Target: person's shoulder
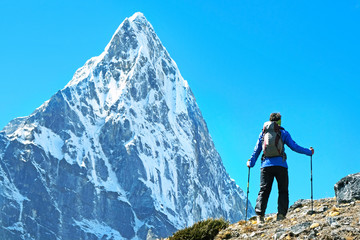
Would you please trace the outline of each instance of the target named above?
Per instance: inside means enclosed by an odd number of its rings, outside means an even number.
[[[286,131],[284,127],[280,127],[280,130],[282,134],[286,135],[290,135],[288,131],[287,130]]]

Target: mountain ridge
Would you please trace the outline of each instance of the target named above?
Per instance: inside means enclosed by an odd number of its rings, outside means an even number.
[[[276,221],[276,214],[268,214],[266,215],[264,224],[257,224],[256,219],[252,217],[248,222],[240,221],[219,232],[219,234],[214,238],[215,240],[230,239],[318,239],[342,239],[351,240],[360,239],[360,233],[359,229],[360,223],[358,214],[360,210],[360,200],[351,201],[350,203],[337,203],[336,198],[314,199],[314,213],[310,215],[311,207],[311,203],[310,199],[305,200],[301,199],[296,202],[290,207],[286,219],[281,221]]]
[[[323,240],[338,239],[353,240],[360,239],[360,187],[360,173],[355,173],[347,176],[341,179],[334,185],[335,197],[314,200],[306,199],[301,199],[297,201],[291,206],[285,219],[280,221],[276,221],[276,214],[267,214],[265,217],[265,223],[258,224],[255,216],[248,221],[240,221],[219,232],[219,234],[214,238],[215,240],[230,239],[325,239]]]

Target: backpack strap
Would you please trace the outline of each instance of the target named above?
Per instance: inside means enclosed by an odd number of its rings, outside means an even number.
[[[287,156],[285,152],[285,143],[283,140],[283,146],[284,144],[283,149],[281,155],[283,158],[284,163],[287,159]],[[280,132],[281,134],[281,130],[285,130],[283,127],[279,126],[280,128]]]

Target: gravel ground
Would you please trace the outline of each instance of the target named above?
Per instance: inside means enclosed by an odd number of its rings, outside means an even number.
[[[214,240],[231,239],[233,240],[238,239],[340,239],[351,240],[360,239],[360,201],[356,201],[344,204],[337,204],[335,198],[328,198],[326,199],[314,200],[313,207],[315,213],[311,214],[311,200],[300,200],[294,203],[289,209],[286,219],[280,221],[276,221],[276,214],[271,214],[265,215],[265,224],[257,224],[255,216],[247,221],[241,221],[231,225],[226,229],[220,232]]]

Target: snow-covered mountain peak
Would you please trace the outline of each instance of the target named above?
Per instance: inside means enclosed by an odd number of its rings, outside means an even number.
[[[128,54],[131,56],[138,55],[139,51],[145,54],[149,59],[158,56],[153,54],[157,52],[164,49],[151,24],[150,24],[142,13],[138,12],[131,17],[125,19],[121,25],[119,26],[105,50],[108,55],[107,57],[111,59],[115,57],[118,61],[119,57],[123,57]],[[127,51],[123,51],[126,49]]]
[[[0,202],[6,202],[7,206],[17,206],[2,211],[0,221],[9,222],[8,216],[15,216],[10,225],[3,227],[5,232],[17,231],[27,239],[40,239],[44,236],[49,239],[145,239],[149,231],[161,237],[166,237],[177,229],[188,226],[199,220],[210,217],[224,217],[234,222],[244,216],[244,193],[227,174],[209,133],[205,122],[191,90],[150,24],[141,13],[136,13],[119,26],[103,53],[87,61],[84,66],[78,69],[69,83],[29,116],[11,121],[0,135],[0,179],[8,179],[5,185],[0,182]],[[24,197],[6,200],[1,193],[4,188]]]
[[[141,21],[146,22],[148,22],[143,13],[139,12],[134,13],[130,18],[127,18],[131,21],[130,22],[136,21],[134,20],[141,22]]]
[[[164,98],[171,113],[176,113],[187,112],[187,104],[191,103],[196,105],[195,99],[192,94],[187,82],[181,75],[176,63],[172,60],[169,54],[162,44],[151,25],[146,19],[142,13],[136,13],[131,17],[124,20],[114,34],[104,52],[97,57],[94,57],[87,61],[85,65],[76,72],[73,78],[65,88],[71,87],[71,92],[78,92],[74,90],[80,88],[86,91],[92,89],[88,96],[96,99],[97,106],[92,108],[101,110],[110,109],[113,104],[121,102],[135,105],[131,101],[139,102],[141,100],[145,100],[146,104],[160,102]],[[125,96],[128,93],[127,101],[119,99]]]
[[[120,25],[105,48],[105,50],[99,56],[94,57],[87,61],[85,65],[76,72],[73,78],[66,87],[72,85],[76,84],[83,79],[87,78],[92,69],[98,65],[111,63],[112,66],[117,65],[121,67],[125,71],[129,73],[134,66],[134,63],[149,61],[153,63],[160,57],[163,55],[170,59],[170,57],[166,50],[162,45],[160,40],[157,36],[151,24],[150,24],[142,13],[138,12],[131,17],[124,20]]]

